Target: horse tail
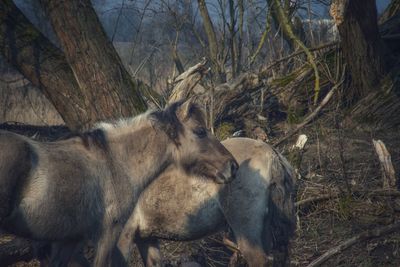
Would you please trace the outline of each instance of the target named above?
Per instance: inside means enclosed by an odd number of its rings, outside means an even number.
[[[270,162],[271,177],[269,191],[268,209],[266,213],[264,225],[264,235],[266,243],[266,247],[267,251],[273,251],[278,252],[279,257],[284,257],[280,261],[286,261],[288,257],[288,249],[290,240],[293,236],[295,231],[296,225],[295,197],[296,193],[295,186],[295,177],[293,169],[287,160],[279,153],[276,150]],[[274,266],[284,266],[286,263],[276,265],[274,259]],[[276,259],[276,254],[274,258]]]
[[[0,224],[12,211],[13,202],[16,198],[16,194],[18,193],[18,188],[22,181],[23,177],[29,173],[32,165],[32,149],[27,141],[15,134],[6,132],[0,132]]]

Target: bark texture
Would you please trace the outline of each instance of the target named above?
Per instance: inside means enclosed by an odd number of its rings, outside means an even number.
[[[139,93],[141,90],[146,96],[152,96],[151,90],[144,84],[137,80],[131,80],[110,43],[106,40],[96,38],[97,46],[84,45],[87,37],[92,44],[91,35],[83,33],[90,31],[102,30],[101,25],[88,21],[85,27],[85,20],[77,17],[83,15],[77,12],[74,13],[75,20],[79,20],[82,26],[81,35],[75,34],[62,22],[62,30],[66,35],[68,31],[74,38],[72,46],[76,47],[75,51],[69,49],[68,60],[62,51],[54,45],[32,25],[14,4],[12,0],[5,0],[0,2],[0,51],[4,57],[26,77],[33,85],[38,87],[52,103],[70,129],[76,131],[89,128],[96,121],[134,115],[147,109],[145,103]],[[88,5],[87,1],[62,1],[68,5],[79,3]],[[93,56],[90,65],[88,59],[96,52],[101,54]],[[85,59],[88,65],[80,65]],[[53,11],[58,8],[63,8],[58,5]],[[77,69],[78,64],[82,69]],[[54,1],[53,4],[61,1]],[[101,46],[104,50],[99,50]],[[105,59],[101,60],[104,55]]]
[[[50,41],[38,31],[34,27],[26,18],[14,4],[12,0],[5,0],[0,3],[0,50],[3,56],[27,78],[31,83],[39,88],[54,105],[67,125],[74,130],[78,129],[81,122],[88,120],[85,112],[85,108],[79,86],[74,77],[73,73],[61,51],[49,42]]]
[[[119,57],[112,44],[108,39],[89,0],[70,1],[40,0],[50,18],[54,30],[60,42],[67,61],[71,68],[74,77],[78,83],[82,95],[84,100],[84,112],[86,112],[88,121],[83,123],[90,125],[97,120],[102,119],[109,119],[135,115],[146,110],[146,104],[141,96],[138,84],[133,81],[124,67]]]
[[[382,77],[386,71],[386,67],[384,61],[383,50],[383,45],[379,34],[377,20],[377,12],[375,0],[333,0],[331,8],[331,14],[337,24],[341,40],[342,49],[351,73],[352,81],[352,90],[346,96],[349,100],[362,98],[375,89]]]
[[[298,49],[298,45],[296,41],[292,38],[291,33],[287,31],[287,27],[291,27],[292,31],[295,29],[297,30],[295,26],[292,22],[292,16],[294,11],[291,6],[289,1],[284,1],[284,4],[280,1],[276,2],[275,0],[267,0],[268,8],[276,28],[280,27],[279,28],[279,32],[282,37],[288,45],[291,52]],[[282,19],[282,15],[285,17],[287,22],[283,23]],[[301,39],[302,42],[305,42],[305,39]]]
[[[314,89],[315,94],[314,95],[314,104],[316,104],[319,96],[320,86],[320,79],[318,69],[314,57],[310,51],[306,46],[294,32],[292,23],[290,21],[287,13],[282,6],[279,0],[269,0],[268,3],[270,3],[270,8],[272,9],[273,17],[275,17],[280,26],[282,31],[288,40],[294,47],[302,49],[306,55],[309,63],[313,69],[315,78]]]

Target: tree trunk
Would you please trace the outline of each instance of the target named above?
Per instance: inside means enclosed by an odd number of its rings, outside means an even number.
[[[280,13],[278,8],[282,9],[284,12],[284,14],[287,19],[289,25],[288,25],[291,29],[295,29],[291,21],[291,14],[289,14],[289,5],[285,4],[284,8],[283,6],[282,8],[282,4],[279,0],[278,4],[273,0],[267,0],[268,8],[276,28],[280,27],[280,33],[283,39],[285,40],[289,47],[290,52],[295,51],[298,47],[296,43],[291,37],[286,30],[287,27],[283,27],[281,18]]]
[[[377,12],[375,0],[333,0],[331,7],[331,14],[337,24],[341,40],[341,44],[352,78],[352,90],[345,96],[352,101],[357,100],[365,96],[370,92],[374,90],[385,73],[386,69],[382,49],[382,45],[378,30],[377,19]]]
[[[19,10],[14,4],[12,0],[5,0],[0,3],[0,48],[2,55],[28,79],[43,92],[56,108],[67,125],[74,130],[78,129],[81,121],[88,121],[85,111],[85,106],[82,99],[79,86],[75,79],[72,71],[68,65],[64,56],[60,50],[55,47],[38,31],[34,27]]]
[[[216,34],[214,28],[214,26],[211,20],[206,4],[205,0],[198,0],[198,4],[200,12],[203,22],[203,24],[208,41],[209,49],[209,53],[210,59],[212,63],[212,71],[218,84],[226,81],[225,74],[222,69],[221,62],[219,62],[219,52]]]
[[[297,47],[303,50],[307,57],[307,59],[314,71],[315,80],[314,87],[314,104],[316,104],[318,100],[319,96],[320,86],[320,79],[318,69],[313,55],[303,42],[299,38],[299,37],[295,35],[292,24],[287,14],[288,13],[289,3],[287,3],[286,11],[282,6],[279,0],[269,0],[270,6],[272,8],[274,15],[280,26],[282,31],[285,35],[295,47]]]
[[[391,4],[386,10],[380,19],[379,29],[382,40],[384,41],[386,54],[390,60],[390,64],[395,63],[400,53],[400,0],[392,1]],[[392,65],[388,67],[394,67]]]
[[[42,4],[49,16],[54,30],[59,39],[67,61],[71,68],[74,76],[79,85],[82,94],[85,101],[85,111],[88,115],[89,121],[83,123],[90,125],[94,122],[100,119],[106,119],[117,118],[123,116],[131,116],[140,113],[146,109],[146,104],[141,96],[137,85],[133,81],[124,67],[119,57],[112,44],[108,39],[92,6],[90,0],[75,0],[67,1],[41,0]]]
[[[133,115],[145,109],[144,103],[141,98],[136,102],[135,96],[138,96],[138,91],[147,89],[145,85],[139,81],[130,82],[130,88],[123,90],[119,87],[112,87],[107,95],[102,95],[106,86],[96,82],[97,87],[88,88],[84,87],[85,83],[80,83],[87,72],[74,72],[68,63],[63,53],[56,47],[32,25],[14,4],[12,0],[3,0],[0,4],[0,48],[2,55],[26,77],[34,85],[38,87],[52,103],[60,114],[67,125],[71,130],[76,131],[90,127],[96,121],[100,119],[107,119]],[[90,65],[100,65],[99,61],[93,61]],[[128,93],[134,96],[122,99]],[[121,97],[120,104],[116,100],[116,96]],[[112,104],[116,106],[115,110],[111,109]],[[87,80],[93,80],[90,75]],[[98,66],[100,70],[104,66]],[[95,77],[101,76],[96,73]],[[119,66],[118,71],[122,72]],[[77,82],[78,75],[80,79]]]

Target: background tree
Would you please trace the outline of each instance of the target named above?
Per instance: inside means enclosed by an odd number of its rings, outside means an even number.
[[[386,72],[386,65],[383,50],[383,45],[379,33],[377,21],[377,12],[375,0],[333,0],[330,12],[338,28],[341,40],[341,46],[351,74],[352,88],[346,95],[347,99],[353,101],[361,98],[367,95],[371,91],[375,90],[380,80]]]
[[[198,0],[198,4],[200,12],[203,22],[204,29],[207,37],[209,49],[209,56],[212,63],[212,68],[215,75],[215,79],[217,83],[221,83],[226,81],[226,77],[223,68],[223,62],[220,61],[222,56],[220,51],[214,26],[209,14],[209,12],[205,0]]]

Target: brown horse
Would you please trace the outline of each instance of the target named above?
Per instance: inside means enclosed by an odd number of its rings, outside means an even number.
[[[53,258],[52,265],[62,265],[69,261],[70,249],[74,249],[77,243],[83,240],[91,240],[96,246],[94,266],[111,266],[111,255],[123,227],[134,207],[142,190],[166,168],[172,165],[186,174],[199,176],[221,183],[230,181],[237,168],[237,164],[231,154],[206,130],[203,115],[197,106],[188,102],[183,103],[179,102],[171,105],[164,110],[149,112],[134,118],[110,124],[103,123],[88,133],[57,142],[37,142],[22,136],[7,132],[0,132],[0,225],[2,229],[27,238],[58,243],[66,252],[61,254],[67,258]]]
[[[240,165],[235,179],[230,184],[220,185],[201,179],[195,175],[190,176],[175,168],[169,168],[144,190],[140,197],[132,215],[125,226],[119,241],[119,248],[125,259],[129,258],[131,246],[136,243],[146,266],[161,266],[162,262],[157,239],[165,239],[179,241],[194,240],[214,233],[229,225],[233,232],[236,244],[249,265],[253,267],[267,266],[267,255],[273,248],[279,252],[284,262],[274,261],[275,265],[286,265],[288,242],[294,231],[296,220],[294,204],[294,177],[291,166],[283,157],[271,147],[263,142],[245,138],[234,138],[221,142],[231,153]]]

